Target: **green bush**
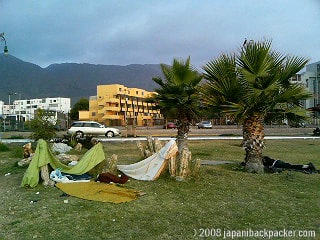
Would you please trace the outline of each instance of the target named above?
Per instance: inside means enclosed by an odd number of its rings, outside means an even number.
[[[33,139],[38,140],[40,139],[49,140],[55,137],[56,137],[55,123],[53,123],[53,117],[49,115],[49,113],[44,110],[40,109],[37,110],[37,115],[34,119],[30,121],[30,128],[33,132],[30,137]]]

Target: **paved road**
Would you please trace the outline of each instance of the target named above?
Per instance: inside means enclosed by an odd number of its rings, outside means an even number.
[[[233,126],[214,126],[213,129],[199,129],[195,127],[191,127],[188,138],[190,140],[207,140],[230,139],[242,139],[242,127],[231,125]],[[131,129],[128,130],[128,138],[106,138],[102,137],[100,141],[123,141],[146,140],[147,135],[148,136],[156,137],[160,140],[168,140],[176,137],[177,131],[176,129],[146,128],[137,128],[135,132]],[[320,138],[312,136],[314,127],[306,128],[293,128],[284,126],[280,126],[274,127],[267,126],[265,129],[266,139],[310,139]],[[126,129],[121,129],[122,136],[126,135]],[[135,135],[137,137],[132,137]]]
[[[232,126],[214,126],[213,129],[199,129],[195,127],[191,127],[190,131],[189,136],[219,136],[223,135],[226,136],[235,135],[242,136],[242,127],[238,126],[230,125]],[[312,135],[314,127],[302,128],[293,128],[284,126],[278,127],[270,127],[268,126],[264,128],[266,136],[278,135],[297,136],[301,135],[308,136]],[[166,129],[154,128],[150,129],[142,128],[137,128],[136,133],[137,136],[145,136],[149,135],[156,136],[165,136],[163,135],[175,136],[178,130],[172,129]],[[125,129],[121,129],[123,136],[125,133]],[[133,131],[129,129],[129,133],[132,133]]]
[[[197,129],[196,127],[192,127],[190,131],[188,139],[193,140],[202,140],[206,139],[210,140],[225,139],[242,139],[242,128],[237,126],[214,126],[213,129]],[[139,127],[141,128],[137,128],[135,132],[131,129],[128,130],[128,138],[123,138],[126,134],[126,130],[121,127],[122,137],[111,138],[99,137],[102,141],[124,141],[145,140],[148,135],[159,138],[159,140],[167,140],[176,137],[177,131],[176,129],[148,128]],[[280,126],[272,127],[267,126],[265,129],[266,139],[315,139],[320,137],[316,137],[312,136],[313,131],[315,127],[303,128],[293,128],[284,126]],[[5,142],[24,142],[31,141],[27,138],[31,133],[21,132],[23,133],[15,132],[0,132],[0,141]],[[5,139],[11,136],[18,136],[20,135],[24,136],[27,139]],[[65,132],[59,132],[60,137],[67,133]],[[135,135],[137,137],[132,137]]]

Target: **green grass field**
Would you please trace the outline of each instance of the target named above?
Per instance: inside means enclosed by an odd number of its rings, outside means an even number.
[[[132,179],[124,186],[145,192],[146,194],[131,202],[119,204],[96,202],[70,197],[61,197],[62,192],[58,188],[39,185],[33,189],[21,188],[20,185],[25,169],[16,167],[16,162],[22,158],[22,146],[15,144],[8,145],[9,150],[0,151],[0,239],[148,239],[263,239],[259,237],[249,237],[260,234],[273,239],[283,239],[281,234],[285,234],[290,239],[320,239],[320,174],[305,174],[300,172],[286,171],[274,174],[265,173],[261,175],[246,173],[238,166],[244,156],[244,151],[240,146],[240,140],[214,140],[210,141],[189,141],[189,146],[194,158],[205,160],[227,160],[235,163],[215,166],[202,165],[199,178],[181,182],[171,179],[166,172],[157,180],[153,182],[138,181]],[[292,163],[304,163],[313,162],[318,169],[320,168],[320,140],[269,140],[263,154]],[[104,146],[106,157],[117,153],[119,164],[138,162],[141,158],[134,142],[117,143],[108,141]],[[63,203],[67,198],[69,203]],[[252,234],[244,238],[245,234]]]

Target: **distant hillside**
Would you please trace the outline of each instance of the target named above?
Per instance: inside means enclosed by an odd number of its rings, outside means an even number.
[[[102,65],[69,63],[53,64],[45,68],[39,66],[31,63],[25,62],[13,56],[1,54],[0,57],[0,99],[6,103],[8,102],[8,93],[13,92],[20,93],[22,99],[50,97],[70,97],[73,103],[83,97],[88,97],[96,94],[96,85],[119,83],[129,87],[135,87],[153,91],[157,86],[151,78],[163,75],[159,64],[134,64],[125,66],[113,65]],[[19,98],[16,95],[13,100]]]

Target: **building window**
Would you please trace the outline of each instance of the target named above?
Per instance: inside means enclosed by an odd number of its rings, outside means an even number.
[[[92,116],[96,116],[96,112],[92,112]]]

